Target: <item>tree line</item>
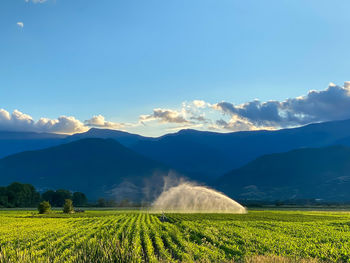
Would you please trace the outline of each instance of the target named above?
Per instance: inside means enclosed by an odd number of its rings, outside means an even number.
[[[37,191],[33,185],[15,182],[5,187],[0,187],[0,207],[12,208],[29,207],[37,207],[40,202],[45,201],[49,202],[53,207],[61,207],[65,204],[65,200],[68,199],[72,200],[74,206],[87,206],[87,199],[85,194],[80,192],[76,192],[72,193],[71,191],[63,189],[55,190],[49,190],[41,194]]]

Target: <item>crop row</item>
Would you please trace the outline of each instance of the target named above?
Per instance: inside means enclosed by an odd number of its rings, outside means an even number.
[[[247,215],[193,214],[170,214],[165,222],[161,222],[159,215],[145,212],[129,212],[107,213],[102,211],[93,213],[74,217],[62,216],[50,216],[42,217],[34,216],[24,212],[0,213],[0,262],[160,262],[223,262],[233,260],[243,260],[249,256],[260,255],[276,255],[291,258],[313,258],[335,262],[350,262],[350,215],[345,213],[334,214],[330,213],[300,213],[300,218],[297,213],[257,212],[251,212]]]

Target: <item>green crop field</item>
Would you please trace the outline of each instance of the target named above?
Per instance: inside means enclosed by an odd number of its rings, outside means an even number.
[[[167,214],[167,222],[160,222],[160,215],[136,211],[90,211],[69,215],[56,212],[46,215],[39,215],[33,211],[0,211],[0,262],[293,262],[297,261],[308,262],[350,262],[350,213],[342,212],[282,211],[251,211],[247,214],[240,215],[224,214]]]

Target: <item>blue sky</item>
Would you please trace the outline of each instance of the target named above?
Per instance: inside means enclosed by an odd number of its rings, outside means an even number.
[[[97,1],[75,0],[1,0],[0,5],[0,94],[3,115],[0,119],[0,129],[9,129],[63,132],[74,132],[56,125],[60,121],[59,117],[71,117],[84,125],[73,131],[93,126],[116,128],[149,135],[157,135],[183,128],[196,128],[206,130],[228,131],[265,128],[279,128],[305,124],[310,121],[321,121],[350,117],[342,113],[347,109],[348,89],[342,84],[349,79],[350,1],[296,0],[245,0],[176,0],[139,1],[101,0]],[[282,102],[302,95],[309,104],[309,90],[329,91],[320,95],[337,93],[341,99],[345,99],[344,109],[328,118],[321,118],[313,111],[292,112],[297,115],[303,114],[303,121],[278,121],[274,118],[260,115],[261,120],[223,105],[243,108],[251,106],[256,98],[261,102],[255,108],[260,111],[264,110],[263,102],[274,101],[279,102],[277,110],[281,116],[292,111]],[[337,88],[327,88],[330,81],[338,84]],[[193,100],[202,100],[201,108]],[[41,126],[36,122],[44,117]]]

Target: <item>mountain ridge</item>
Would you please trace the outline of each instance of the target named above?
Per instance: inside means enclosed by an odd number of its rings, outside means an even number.
[[[36,135],[42,138],[1,140],[0,135],[0,157],[26,150],[37,150],[85,138],[111,138],[134,151],[153,160],[158,161],[190,175],[195,179],[210,182],[225,173],[233,169],[238,168],[260,156],[272,153],[285,152],[294,149],[313,147],[323,147],[337,144],[350,145],[350,120],[345,120],[310,124],[301,127],[268,131],[270,130],[247,131],[224,133],[187,129],[157,137],[147,137],[122,131],[93,128],[86,132],[67,136],[61,135],[52,139],[47,139],[47,135]]]
[[[17,181],[24,183],[30,183],[39,188],[51,188],[56,189],[61,188],[84,192],[92,199],[96,199],[99,197],[111,196],[116,195],[115,198],[130,198],[130,196],[118,196],[118,193],[112,192],[121,184],[126,182],[141,189],[144,178],[152,177],[156,173],[163,174],[167,174],[171,169],[165,165],[134,152],[112,139],[88,138],[40,150],[19,153],[0,159],[0,177],[2,184],[8,184]],[[135,197],[140,198],[141,192],[137,192]]]
[[[250,131],[245,131],[229,133],[222,133],[204,132],[193,130],[181,131],[177,133],[165,135],[156,140],[150,141],[144,140],[131,147],[134,150],[153,159],[158,160],[171,166],[193,174],[199,174],[205,176],[210,180],[225,173],[234,168],[237,168],[260,156],[265,154],[283,152],[298,148],[315,147],[322,147],[332,145],[350,134],[350,120],[338,121],[310,124],[302,127],[285,129],[270,131],[266,130]],[[167,158],[167,149],[171,149],[172,158]],[[201,145],[201,150],[197,152],[198,145]],[[199,167],[199,169],[190,169],[193,167]],[[188,159],[189,155],[191,159],[189,163]],[[181,154],[186,151],[186,155]]]
[[[326,147],[297,149],[282,153],[275,153],[261,156],[238,169],[235,169],[217,179],[214,185],[219,189],[232,197],[237,199],[256,200],[279,200],[302,199],[317,199],[331,201],[350,201],[350,193],[348,190],[350,186],[350,176],[348,172],[350,168],[350,147],[339,145]]]

